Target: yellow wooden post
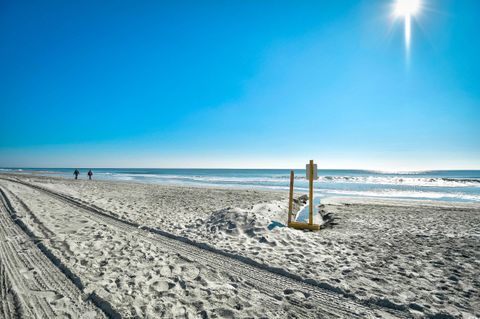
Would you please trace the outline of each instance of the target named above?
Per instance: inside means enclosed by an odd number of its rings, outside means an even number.
[[[293,209],[293,193],[294,177],[294,173],[293,169],[290,173],[290,185],[289,200],[288,219],[288,226],[291,222],[291,217]]]
[[[292,221],[289,226],[295,229],[301,229],[316,230],[320,230],[321,226],[317,224],[313,224],[311,225],[307,223],[303,222],[300,222]]]
[[[310,169],[309,180],[309,199],[310,203],[309,208],[309,225],[312,225],[313,223],[313,191],[314,165],[313,160],[310,160],[310,164],[309,169]]]

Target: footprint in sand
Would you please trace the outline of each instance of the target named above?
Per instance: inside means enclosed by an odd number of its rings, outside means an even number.
[[[162,275],[164,277],[171,277],[172,273],[172,272],[169,266],[163,266],[160,270],[160,275]]]
[[[191,265],[181,266],[182,271],[181,276],[186,280],[192,280],[196,279],[199,275],[200,274],[200,270],[196,267]]]
[[[176,304],[178,305],[173,306],[171,310],[174,317],[175,318],[186,318],[187,312],[186,313],[186,308],[180,305],[181,304]]]
[[[175,286],[175,284],[170,282],[166,280],[157,280],[159,281],[155,281],[150,285],[150,289],[153,290],[157,292],[164,292],[169,290]]]
[[[303,299],[309,297],[309,294],[301,291],[290,289],[285,289],[284,291],[284,295],[288,296],[288,297],[292,298],[292,297],[296,299]]]

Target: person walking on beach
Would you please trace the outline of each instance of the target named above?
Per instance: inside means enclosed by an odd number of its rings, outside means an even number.
[[[78,175],[81,173],[77,170],[79,169],[75,169],[74,173],[73,173],[75,177],[75,179],[78,179]]]
[[[90,181],[92,178],[93,173],[92,170],[89,170],[89,172],[87,174],[89,178]]]

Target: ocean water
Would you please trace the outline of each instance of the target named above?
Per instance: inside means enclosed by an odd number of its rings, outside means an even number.
[[[420,199],[466,202],[480,202],[480,170],[429,171],[417,172],[399,172],[395,173],[363,170],[318,170],[319,179],[314,182],[315,195],[320,198],[326,196],[343,196]],[[281,190],[288,190],[290,170],[278,169],[139,169],[93,168],[94,179],[105,180],[131,181],[144,183],[186,185]],[[2,168],[0,172],[20,172],[29,173],[33,172],[43,175],[73,178],[73,168]],[[305,170],[295,170],[295,191],[308,193],[308,181],[305,176]],[[80,179],[86,179],[87,169],[79,169],[81,173]]]

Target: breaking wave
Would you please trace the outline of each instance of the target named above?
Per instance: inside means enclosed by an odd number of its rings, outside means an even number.
[[[321,176],[314,183],[340,183],[388,185],[431,187],[480,187],[480,178],[436,178],[414,177],[394,177],[372,176]],[[218,183],[263,184],[283,184],[289,182],[289,177],[285,176],[243,177],[216,176],[186,175],[152,174],[143,174],[103,173],[122,180],[148,179],[188,181],[206,183]],[[296,177],[296,181],[306,181],[306,177]]]

